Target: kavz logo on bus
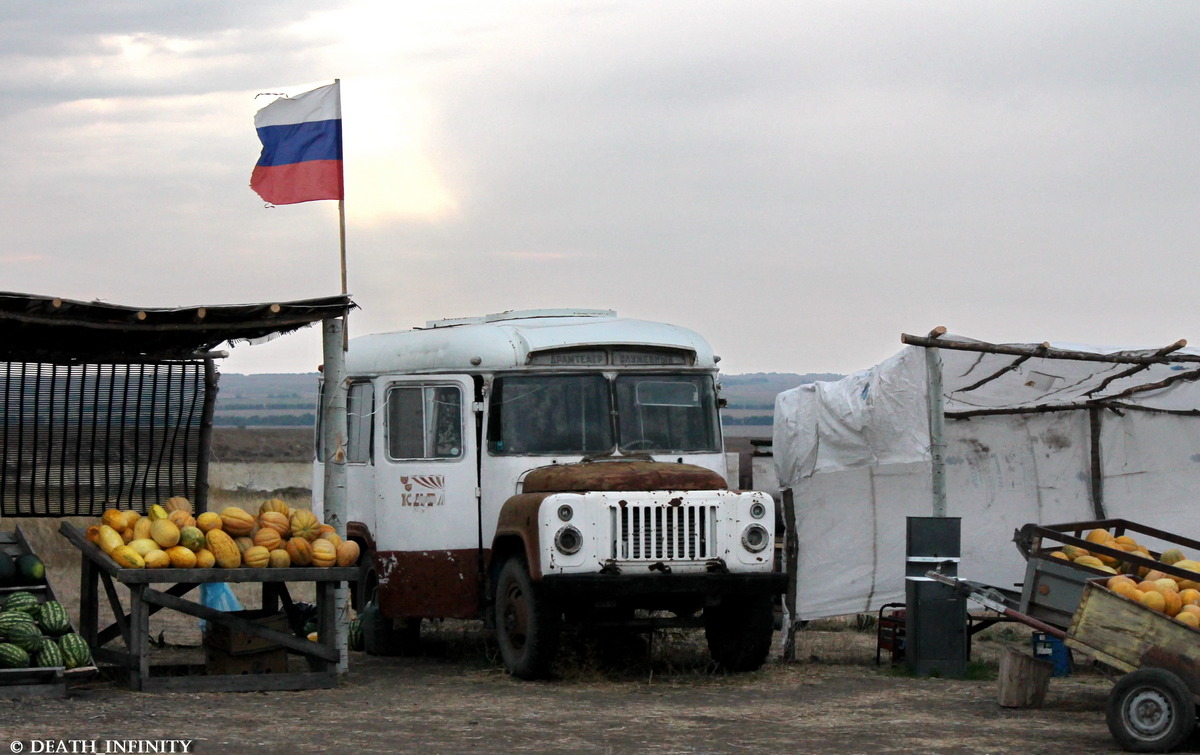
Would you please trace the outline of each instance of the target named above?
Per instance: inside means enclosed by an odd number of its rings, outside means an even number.
[[[444,506],[445,502],[444,487],[444,475],[418,475],[414,476],[401,476],[400,481],[405,491],[400,494],[401,506],[420,507]]]

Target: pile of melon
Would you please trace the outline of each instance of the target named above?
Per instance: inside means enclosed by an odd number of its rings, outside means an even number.
[[[1174,568],[1196,573],[1196,580],[1176,578],[1153,568],[1120,563],[1118,559],[1101,554],[1091,554],[1081,548],[1064,545],[1059,551],[1052,552],[1051,556],[1114,574],[1105,583],[1110,590],[1195,628],[1200,628],[1200,561],[1189,560],[1177,547],[1162,552],[1156,561]],[[1138,544],[1130,536],[1115,537],[1105,529],[1094,529],[1086,537],[1088,542],[1154,559],[1147,548]],[[1114,566],[1124,566],[1127,574],[1120,574]]]
[[[101,523],[87,528],[87,539],[96,545],[122,568],[268,568],[352,566],[359,560],[360,550],[357,542],[341,539],[332,526],[320,523],[310,510],[292,508],[279,498],[263,501],[256,516],[235,505],[194,516],[187,498],[173,497],[163,505],[153,504],[144,516],[135,511],[109,509],[102,514]]]

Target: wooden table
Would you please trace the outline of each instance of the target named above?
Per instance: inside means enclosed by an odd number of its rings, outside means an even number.
[[[121,568],[86,537],[84,533],[68,523],[61,524],[60,533],[82,552],[79,631],[92,649],[94,660],[127,668],[130,689],[137,691],[242,691],[328,688],[336,685],[339,650],[336,645],[334,591],[338,583],[354,581],[359,571],[353,567],[138,569]],[[240,632],[267,640],[306,658],[310,671],[275,674],[152,676],[149,658],[149,616],[165,607]],[[293,631],[302,633],[303,622],[287,591],[286,582],[315,582],[319,642],[262,625],[232,613],[220,611],[182,597],[203,583],[261,583],[264,609],[274,612],[283,607]],[[102,584],[116,621],[102,630],[99,626],[99,589]],[[117,582],[128,587],[130,594],[130,611],[126,614],[118,596]],[[124,650],[104,647],[119,637],[125,644]],[[172,585],[164,590],[154,588],[160,582]]]

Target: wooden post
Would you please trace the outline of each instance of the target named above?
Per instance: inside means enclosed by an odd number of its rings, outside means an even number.
[[[942,364],[939,351],[935,346],[927,346],[925,351],[928,379],[928,412],[931,464],[932,491],[932,514],[936,517],[946,517],[945,444],[944,432],[945,412],[942,372]],[[930,339],[936,339],[946,332],[945,327],[938,327],[930,333]]]
[[[1053,669],[1053,664],[1033,657],[1010,647],[1001,658],[998,677],[998,702],[1002,707],[1021,708],[1040,708],[1044,703]]]
[[[210,358],[204,359],[204,399],[199,436],[199,454],[197,462],[194,503],[196,516],[208,510],[209,481],[208,482],[211,451],[213,422],[217,399],[219,378],[214,359]]]
[[[1105,513],[1103,479],[1103,465],[1101,444],[1102,415],[1103,409],[1099,407],[1091,407],[1088,412],[1090,435],[1090,485],[1089,492],[1094,515],[1097,520],[1102,520],[1107,518]]]

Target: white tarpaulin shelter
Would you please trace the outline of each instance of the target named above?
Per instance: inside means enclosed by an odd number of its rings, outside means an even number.
[[[796,595],[788,597],[792,621],[876,610],[885,603],[904,601],[905,523],[908,516],[957,516],[962,521],[962,577],[1008,588],[1023,579],[1025,564],[1012,542],[1014,530],[1027,523],[1051,524],[1121,517],[1192,537],[1200,535],[1200,385],[1200,350],[1185,348],[1184,341],[1156,350],[1041,344],[991,344],[948,335],[940,328],[927,337],[904,336],[905,349],[883,363],[838,381],[805,385],[781,394],[776,399],[773,448],[790,531],[798,537],[788,550]]]

